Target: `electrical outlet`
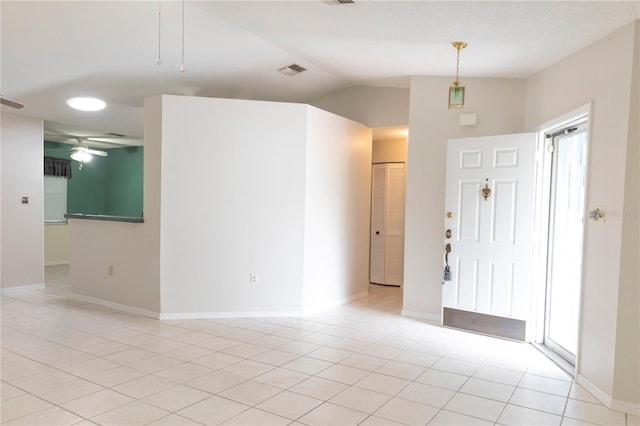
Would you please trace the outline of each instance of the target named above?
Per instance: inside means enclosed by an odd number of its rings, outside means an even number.
[[[258,275],[254,273],[251,273],[250,276],[250,284],[257,284],[258,282]]]

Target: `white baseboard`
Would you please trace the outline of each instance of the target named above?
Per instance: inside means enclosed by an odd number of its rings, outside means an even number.
[[[342,299],[339,299],[310,308],[304,309],[301,315],[306,316],[312,315],[330,308],[348,303],[361,298],[366,297],[370,294],[368,288],[366,291],[352,295]]]
[[[208,312],[166,313],[162,313],[158,316],[160,320],[204,319],[235,318],[286,317],[295,317],[303,315],[301,311],[241,311],[237,312]]]
[[[367,291],[353,295],[343,299],[334,301],[313,309],[301,311],[297,310],[287,311],[249,311],[227,312],[196,312],[160,313],[159,320],[204,319],[231,318],[289,317],[296,317],[307,316],[335,306],[341,305],[369,295],[368,289]]]
[[[420,312],[414,311],[402,310],[400,315],[415,318],[424,320],[441,325],[442,321],[441,315],[431,314]]]
[[[70,265],[70,261],[68,260],[55,260],[53,261],[46,261],[44,264],[45,267],[50,266],[69,265]]]
[[[8,294],[34,290],[41,290],[45,288],[45,284],[33,284],[35,285],[14,286],[10,287],[2,288],[0,292],[2,294]]]
[[[622,401],[617,400],[613,399],[610,408],[613,410],[622,412],[637,416],[640,416],[640,404],[638,404]]]
[[[68,298],[74,300],[91,303],[122,311],[124,312],[147,317],[155,319],[159,319],[160,315],[159,313],[143,309],[128,305],[121,304],[102,299],[95,298],[74,293],[69,293]]]
[[[368,296],[369,292],[367,291],[350,296],[342,300],[332,302],[310,312],[306,311],[249,311],[227,312],[192,312],[160,313],[154,312],[131,306],[105,300],[82,295],[75,293],[70,293],[68,297],[71,299],[95,304],[123,311],[129,313],[161,320],[202,319],[231,318],[283,317],[298,317],[307,315],[335,306],[347,303],[360,298]]]
[[[578,374],[576,381],[607,407],[613,410],[640,416],[640,404],[616,400],[612,398],[583,376]]]

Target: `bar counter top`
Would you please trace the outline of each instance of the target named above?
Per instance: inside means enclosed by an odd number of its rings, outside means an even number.
[[[65,214],[66,219],[80,219],[89,220],[108,221],[119,222],[140,223],[144,223],[144,218],[140,217],[114,216],[110,215],[92,214],[88,214],[73,213],[69,214]]]

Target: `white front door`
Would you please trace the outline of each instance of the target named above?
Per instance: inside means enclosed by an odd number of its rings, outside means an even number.
[[[536,134],[530,133],[450,140],[448,144],[445,216],[445,228],[443,232],[443,256],[446,244],[450,244],[451,250],[447,257],[451,272],[450,281],[443,281],[443,307],[457,312],[486,314],[475,317],[467,316],[460,321],[475,322],[492,321],[493,317],[517,319],[524,328],[531,314],[531,277],[535,152]],[[493,334],[490,325],[489,330],[469,328],[478,331]],[[450,239],[445,236],[446,230],[451,230]],[[453,325],[468,328],[455,321]]]

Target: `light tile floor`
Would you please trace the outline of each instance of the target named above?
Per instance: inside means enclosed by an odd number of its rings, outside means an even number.
[[[68,300],[65,267],[47,268],[47,289],[2,295],[1,376],[1,424],[44,425],[98,424],[105,425],[372,425],[584,425],[638,425],[639,418],[609,410],[531,346],[443,328],[400,316],[402,294],[399,288],[372,286],[368,297],[303,318],[266,318],[158,321],[91,304]]]

